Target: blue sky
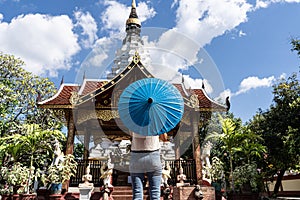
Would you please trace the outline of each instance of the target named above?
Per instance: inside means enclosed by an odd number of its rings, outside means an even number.
[[[272,86],[278,78],[289,75],[293,72],[297,72],[300,61],[295,52],[291,52],[290,37],[300,37],[300,0],[230,0],[226,1],[216,0],[199,1],[195,0],[167,0],[141,1],[137,0],[137,13],[142,23],[145,34],[155,35],[155,40],[145,42],[147,46],[159,49],[166,49],[184,59],[174,59],[169,55],[162,55],[157,62],[163,65],[176,66],[173,70],[182,72],[188,87],[197,88],[204,81],[208,93],[212,98],[223,99],[229,95],[232,105],[231,110],[236,117],[241,117],[244,122],[250,119],[259,108],[266,109],[272,102]],[[0,0],[0,51],[15,55],[25,61],[27,70],[41,76],[48,77],[58,86],[64,75],[64,83],[74,83],[82,70],[82,64],[91,50],[99,47],[104,50],[99,58],[108,63],[112,59],[105,50],[109,48],[112,55],[125,35],[125,22],[130,12],[131,0],[104,0],[100,1],[86,0],[53,0],[49,1],[31,0]],[[87,73],[88,78],[101,78],[95,73]],[[168,70],[154,69],[162,77]],[[174,44],[174,37],[186,38],[190,41],[178,40]],[[191,66],[199,66],[195,69],[203,76],[197,76]],[[220,87],[213,82],[222,82],[223,86]],[[115,45],[111,45],[111,41],[117,41]],[[205,53],[205,59],[201,58]]]

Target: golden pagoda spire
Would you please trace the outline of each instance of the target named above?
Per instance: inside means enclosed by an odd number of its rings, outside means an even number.
[[[136,11],[136,1],[134,0],[132,0],[132,6],[131,11],[129,17],[126,22],[126,27],[127,25],[126,29],[130,28],[128,27],[131,26],[136,26],[140,28],[141,27],[141,23],[138,18]]]
[[[136,8],[136,1],[134,0],[132,0],[132,8]]]

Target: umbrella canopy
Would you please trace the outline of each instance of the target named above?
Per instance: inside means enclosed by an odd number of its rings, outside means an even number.
[[[175,86],[166,81],[155,78],[146,78],[137,81],[129,85],[121,94],[118,104],[118,109],[121,120],[127,128],[136,133],[146,136],[154,136],[169,132],[172,129],[179,123],[183,115],[184,109],[184,102],[182,96]]]

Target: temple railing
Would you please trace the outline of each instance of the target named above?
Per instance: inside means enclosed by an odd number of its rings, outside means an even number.
[[[83,183],[82,176],[86,174],[86,168],[90,163],[90,173],[92,176],[92,181],[89,181],[95,184],[93,185],[98,186],[99,186],[103,184],[102,180],[100,180],[100,178],[101,174],[100,169],[103,164],[108,163],[105,161],[95,160],[81,159],[80,160],[76,160],[77,162],[77,170],[75,176],[71,177],[70,182],[70,186],[77,186],[81,183]]]
[[[100,169],[103,164],[107,163],[107,161],[93,160],[89,160],[85,159],[87,160],[77,160],[78,165],[77,166],[77,171],[74,177],[71,177],[70,184],[71,187],[77,187],[80,183],[84,182],[82,181],[82,177],[86,172],[86,168],[90,163],[90,173],[92,176],[92,181],[89,181],[95,184],[93,185],[95,186],[99,186],[103,185],[103,181],[100,178],[101,174]],[[191,159],[192,160],[183,160],[179,159],[181,160],[166,160],[164,165],[169,164],[171,171],[170,173],[171,179],[169,179],[169,184],[172,185],[176,185],[177,181],[177,175],[179,175],[179,170],[181,166],[183,168],[183,172],[186,176],[186,183],[190,183],[191,185],[196,184],[197,180],[196,179],[196,171],[195,160]]]

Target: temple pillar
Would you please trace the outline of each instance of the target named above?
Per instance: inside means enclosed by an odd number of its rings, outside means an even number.
[[[67,128],[68,129],[67,138],[66,149],[65,154],[73,154],[74,146],[74,141],[76,128],[74,122],[73,114],[72,110],[67,110],[65,116],[66,114]]]
[[[65,155],[69,154],[73,154],[74,146],[74,141],[76,128],[74,123],[74,119],[72,110],[67,110],[66,112],[65,110],[65,115],[68,132],[67,133],[67,141],[66,146]],[[62,186],[63,192],[67,192],[69,187],[69,182],[71,181],[67,180],[69,181],[64,182]]]
[[[86,127],[90,127],[88,126],[89,125],[85,126],[84,131],[84,150],[83,159],[88,159],[89,155],[89,151],[90,135],[91,135],[89,129]]]
[[[199,184],[200,185],[202,181],[202,167],[201,156],[201,152],[199,136],[199,112],[195,111],[192,111],[191,114],[191,124],[193,139],[193,156],[195,161],[196,169],[196,174],[197,184]]]
[[[175,160],[181,159],[180,158],[181,154],[180,153],[180,132],[178,132],[175,136],[174,138],[173,136],[173,140],[175,147],[174,146],[175,155]]]

